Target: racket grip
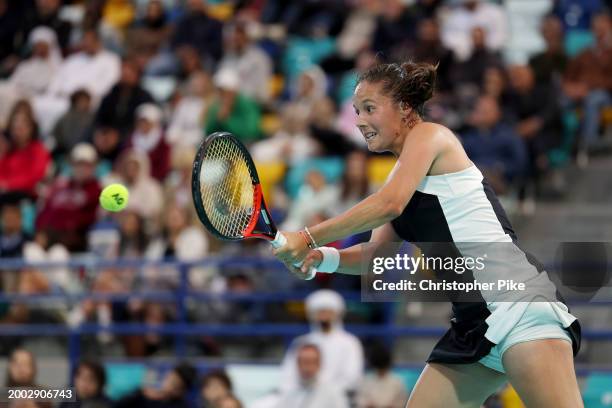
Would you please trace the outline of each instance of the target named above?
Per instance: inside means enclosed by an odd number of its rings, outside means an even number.
[[[270,244],[275,248],[279,248],[283,246],[287,243],[286,237],[279,231],[277,231],[274,241],[270,241]],[[305,280],[308,280],[313,279],[316,274],[316,272],[315,268],[311,267],[309,270],[309,277]],[[298,263],[293,265],[298,268],[302,266],[302,262]]]

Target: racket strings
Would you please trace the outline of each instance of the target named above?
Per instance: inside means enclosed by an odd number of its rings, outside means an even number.
[[[254,191],[249,170],[243,152],[236,144],[226,139],[217,139],[212,142],[204,155],[200,172],[200,191],[204,209],[212,225],[222,234],[229,237],[241,237],[252,217]]]

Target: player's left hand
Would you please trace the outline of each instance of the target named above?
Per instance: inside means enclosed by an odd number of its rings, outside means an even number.
[[[274,249],[273,253],[278,259],[287,264],[296,265],[301,264],[308,253],[309,249],[304,239],[300,233],[283,231],[282,234],[286,237],[287,242],[284,246]]]

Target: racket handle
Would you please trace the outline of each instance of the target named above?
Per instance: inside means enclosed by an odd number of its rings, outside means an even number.
[[[274,241],[270,241],[270,244],[275,248],[279,248],[283,246],[287,243],[286,237],[279,231],[277,231]],[[313,279],[316,274],[315,268],[311,267],[309,270],[309,275],[307,279],[305,280],[308,280]],[[302,266],[302,262],[298,263],[293,265],[298,268]]]

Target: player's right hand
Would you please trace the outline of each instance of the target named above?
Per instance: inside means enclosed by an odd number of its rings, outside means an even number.
[[[306,257],[303,264],[298,267],[290,263],[284,262],[285,266],[289,269],[292,274],[298,278],[304,280],[309,280],[313,279],[316,274],[314,270],[322,261],[323,257],[320,251],[316,250],[310,250]]]

